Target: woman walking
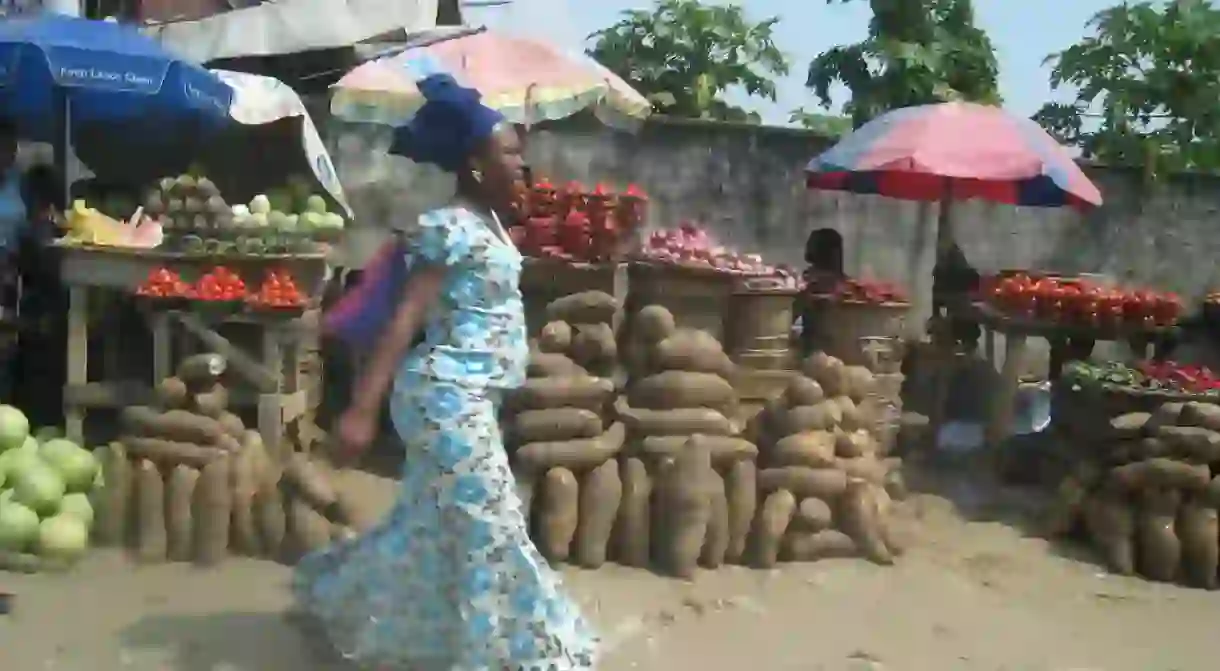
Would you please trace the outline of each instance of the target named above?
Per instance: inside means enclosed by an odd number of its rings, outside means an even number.
[[[335,648],[360,666],[385,671],[560,671],[594,668],[596,640],[574,605],[561,591],[560,581],[528,538],[525,518],[498,427],[497,412],[502,392],[523,383],[528,350],[519,281],[522,259],[500,223],[521,186],[522,160],[519,138],[498,113],[482,105],[479,94],[440,74],[418,83],[426,101],[410,123],[397,131],[392,152],[455,173],[459,189],[454,204],[424,214],[406,234],[410,272],[395,314],[388,320],[354,389],[350,406],[335,423],[338,440],[352,456],[367,448],[376,434],[378,411],[387,392],[393,420],[406,452],[398,498],[385,519],[365,534],[304,558],[296,570],[294,586],[300,606],[323,626]],[[413,336],[422,328],[425,342],[412,346]]]

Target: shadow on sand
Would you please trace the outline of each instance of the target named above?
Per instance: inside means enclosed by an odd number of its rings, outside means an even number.
[[[122,634],[124,646],[135,651],[150,650],[167,653],[168,669],[175,671],[353,671],[352,667],[337,656],[321,636],[311,635],[307,626],[299,624],[292,615],[265,613],[219,613],[203,615],[163,615],[142,619],[126,629]]]

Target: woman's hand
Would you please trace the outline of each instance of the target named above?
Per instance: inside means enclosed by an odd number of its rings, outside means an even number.
[[[337,423],[335,436],[336,440],[334,447],[336,461],[343,462],[350,462],[358,460],[369,448],[376,437],[379,426],[379,417],[377,412],[358,406],[353,406],[345,410],[339,418]]]

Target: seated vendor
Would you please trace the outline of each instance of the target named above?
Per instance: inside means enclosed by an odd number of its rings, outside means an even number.
[[[933,315],[929,325],[929,331],[936,331],[938,323],[947,327],[947,334],[953,343],[967,351],[975,351],[982,331],[973,316],[954,314],[953,307],[979,289],[981,275],[969,262],[960,246],[955,241],[939,254],[933,270]]]
[[[823,228],[812,231],[807,238],[804,256],[807,266],[803,273],[807,293],[814,295],[828,295],[834,293],[845,276],[843,260],[843,236],[835,229]],[[806,301],[799,313],[793,331],[799,331],[799,339],[802,355],[806,355],[819,348],[818,338],[819,326],[819,307],[812,302]]]

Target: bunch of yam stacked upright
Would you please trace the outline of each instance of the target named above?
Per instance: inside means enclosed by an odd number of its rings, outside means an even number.
[[[223,357],[205,353],[184,360],[175,375],[158,384],[156,405],[128,407],[121,412],[122,437],[102,450],[105,485],[100,496],[98,538],[104,544],[131,547],[141,562],[188,561],[213,566],[232,554],[292,561],[305,552],[328,545],[334,537],[348,533],[350,514],[326,475],[303,454],[282,455],[268,450],[258,432],[246,428],[240,417],[229,411],[229,392],[221,382],[226,366]]]
[[[615,331],[620,310],[616,300],[607,293],[592,291],[561,297],[546,306],[547,322],[531,348],[527,382],[506,401],[507,412],[502,423],[514,470],[535,541],[543,555],[553,563],[571,559],[590,569],[604,565],[622,489],[616,457],[624,445],[625,427],[610,418],[615,385],[611,378],[617,367],[617,344]]]
[[[630,378],[626,395],[616,403],[616,411],[627,430],[628,442],[620,461],[624,490],[614,540],[616,560],[629,566],[655,565],[676,577],[690,578],[699,566],[711,568],[742,559],[756,504],[755,444],[741,437],[736,421],[738,397],[730,381],[734,367],[718,341],[704,331],[676,327],[673,315],[664,307],[654,305],[641,308],[632,318]]]
[[[751,535],[750,553],[753,564],[763,568],[774,566],[777,561],[810,561],[834,557],[863,557],[880,564],[890,564],[902,548],[892,531],[889,516],[892,499],[906,495],[898,458],[888,458],[877,438],[878,426],[874,375],[865,366],[847,366],[837,359],[818,352],[802,363],[800,374],[794,377],[785,392],[760,412],[750,430],[757,438],[759,446],[758,488],[761,501]]]
[[[1110,420],[1110,435],[1090,462],[1083,464],[1062,488],[1080,492],[1080,511],[1088,535],[1111,571],[1125,575],[1137,574],[1154,581],[1179,582],[1208,590],[1216,587],[1220,548],[1217,509],[1220,505],[1220,405],[1198,402],[1164,404],[1151,413],[1129,413]]]

